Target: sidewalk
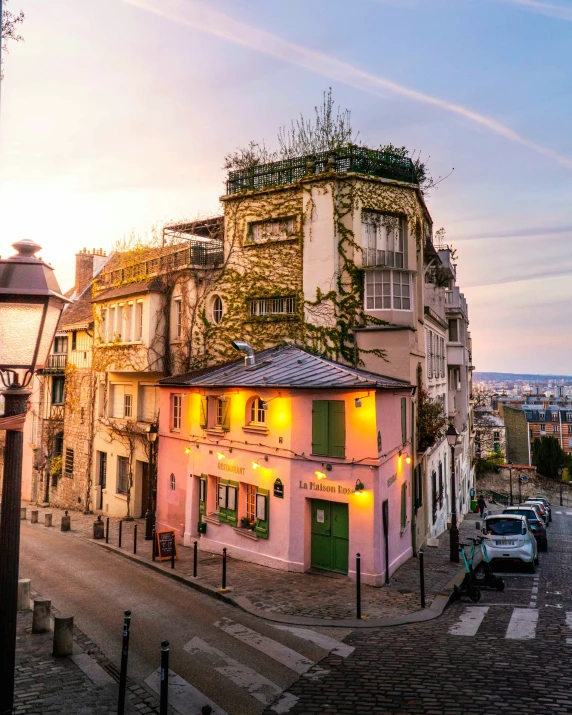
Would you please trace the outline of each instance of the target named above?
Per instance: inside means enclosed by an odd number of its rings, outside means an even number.
[[[269,620],[302,625],[334,625],[356,627],[386,626],[425,620],[439,616],[448,602],[453,582],[462,579],[462,567],[449,561],[449,540],[448,531],[441,535],[438,548],[425,547],[425,570],[426,610],[420,608],[419,560],[413,557],[393,574],[389,585],[378,589],[362,584],[362,621],[356,620],[356,585],[342,575],[286,572],[227,558],[227,590],[221,591],[222,557],[198,551],[197,578],[193,578],[193,549],[180,546],[174,571],[169,562],[151,561],[151,542],[144,539],[144,521],[122,522],[122,549],[118,548],[119,519],[110,519],[109,543],[92,539],[95,516],[70,511],[72,531],[61,536],[84,538],[103,548],[107,548],[203,592],[231,603],[253,614]],[[38,529],[44,529],[44,513],[53,513],[53,527],[59,531],[63,510],[49,507],[44,508],[27,506],[27,519],[32,509],[39,510]],[[475,534],[476,515],[468,514],[459,528],[461,541]],[[137,554],[133,554],[134,524],[137,524]]]

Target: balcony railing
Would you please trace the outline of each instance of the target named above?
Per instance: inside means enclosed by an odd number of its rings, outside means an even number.
[[[397,156],[392,154],[353,145],[349,145],[341,149],[298,157],[292,159],[255,166],[247,169],[229,172],[227,183],[227,196],[241,192],[295,183],[304,178],[308,178],[325,172],[354,173],[401,181],[414,184],[418,183],[414,165],[411,159]]]
[[[66,353],[50,354],[46,364],[41,372],[43,374],[49,374],[64,373],[67,363],[68,354]]]
[[[51,405],[48,419],[52,421],[64,421],[64,404],[54,404]]]

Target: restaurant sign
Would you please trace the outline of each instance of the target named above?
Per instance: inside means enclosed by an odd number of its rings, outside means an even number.
[[[300,480],[299,483],[299,489],[305,489],[313,491],[341,494],[354,494],[356,490],[350,487],[345,487],[341,485],[324,484],[321,482],[304,482]]]

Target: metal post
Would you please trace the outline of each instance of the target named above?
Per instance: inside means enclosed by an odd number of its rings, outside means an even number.
[[[152,560],[155,561],[156,555],[156,535],[155,528],[153,528],[152,537]]]
[[[4,454],[5,455],[0,526],[0,691],[0,713],[11,713],[13,709],[16,641],[18,578],[20,539],[20,516],[23,444],[23,431],[6,430]],[[26,414],[28,398],[32,393],[14,384],[2,393],[5,399],[4,417],[8,417]]]
[[[426,608],[425,597],[425,588],[424,565],[424,550],[420,550],[418,556],[419,556],[420,576],[420,586],[421,604],[421,608]]]
[[[175,567],[175,552],[176,546],[175,539],[175,535],[173,532],[172,539],[171,562],[171,568],[174,569]]]
[[[450,540],[450,561],[452,562],[459,563],[459,533],[457,521],[456,494],[455,463],[455,448],[454,444],[451,448],[451,517]]]
[[[137,525],[135,522],[134,526],[133,537],[133,553],[136,554],[137,552]]]
[[[155,526],[154,494],[155,486],[155,468],[156,460],[155,458],[156,442],[150,442],[148,474],[148,484],[147,507],[145,515],[145,541],[154,538],[153,533]]]
[[[118,715],[124,715],[125,709],[126,679],[127,681],[127,668],[129,645],[129,639],[131,615],[131,611],[128,610],[124,612],[123,634],[121,658],[121,664],[119,686],[118,708],[117,711]]]
[[[119,528],[118,543],[118,547],[121,548],[122,544],[122,520],[120,520],[119,523]]]
[[[226,561],[227,557],[227,551],[226,546],[223,550],[222,572],[222,590],[226,590],[226,577],[227,565]]]
[[[509,494],[510,506],[513,506],[513,496],[512,475],[512,466],[513,465],[509,466]]]
[[[361,619],[361,560],[360,553],[356,553],[356,616],[358,620]]]
[[[106,524],[105,539],[106,543],[109,543],[109,528],[110,520],[108,516],[106,520]]]
[[[522,477],[519,473],[518,481],[519,493],[519,504],[522,504],[522,492],[521,487]]]
[[[193,577],[197,578],[197,557],[198,543],[195,539],[193,547]]]
[[[168,696],[169,650],[169,642],[164,640],[161,644],[161,671],[160,694],[160,715],[167,715],[168,707]]]

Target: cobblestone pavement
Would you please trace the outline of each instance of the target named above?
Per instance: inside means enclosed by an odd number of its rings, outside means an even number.
[[[281,571],[229,558],[227,564],[227,585],[235,596],[245,597],[256,608],[269,613],[319,618],[331,620],[355,618],[355,582],[336,574],[293,573]],[[381,588],[362,586],[362,613],[368,618],[401,617],[420,610],[419,561],[413,557],[392,575],[389,586]],[[425,575],[426,601],[428,605],[445,585],[459,573],[459,565],[449,562],[448,535],[446,531],[441,537],[439,548],[425,548]],[[133,554],[133,528],[137,524],[137,560],[151,563],[151,541],[144,541],[144,521],[136,520],[122,523],[122,552]],[[215,589],[221,588],[222,557],[199,551],[197,581]],[[92,539],[94,516],[70,511],[72,530],[70,535]],[[177,575],[192,579],[193,569],[193,552],[191,548],[180,547],[175,569]],[[32,508],[39,511],[39,528],[44,528],[44,513],[52,513],[54,528],[59,528],[63,511],[52,507],[42,508],[26,505],[29,520]],[[475,515],[469,514],[461,525],[461,538],[475,534]],[[119,519],[111,518],[110,523],[109,545],[118,547]],[[156,563],[156,567],[171,572],[170,562]]]
[[[506,587],[505,592],[485,591],[479,604],[454,602],[438,620],[392,628],[353,631],[344,642],[356,649],[346,660],[332,653],[319,663],[323,676],[312,679],[302,678],[287,692],[297,700],[290,715],[313,715],[328,713],[377,713],[407,715],[489,715],[495,713],[520,715],[524,712],[540,712],[555,715],[572,712],[572,673],[568,665],[572,646],[572,513],[554,513],[554,520],[549,530],[549,552],[540,556],[540,567],[535,575],[525,573],[518,567],[502,569]],[[275,715],[268,708],[264,715]]]

